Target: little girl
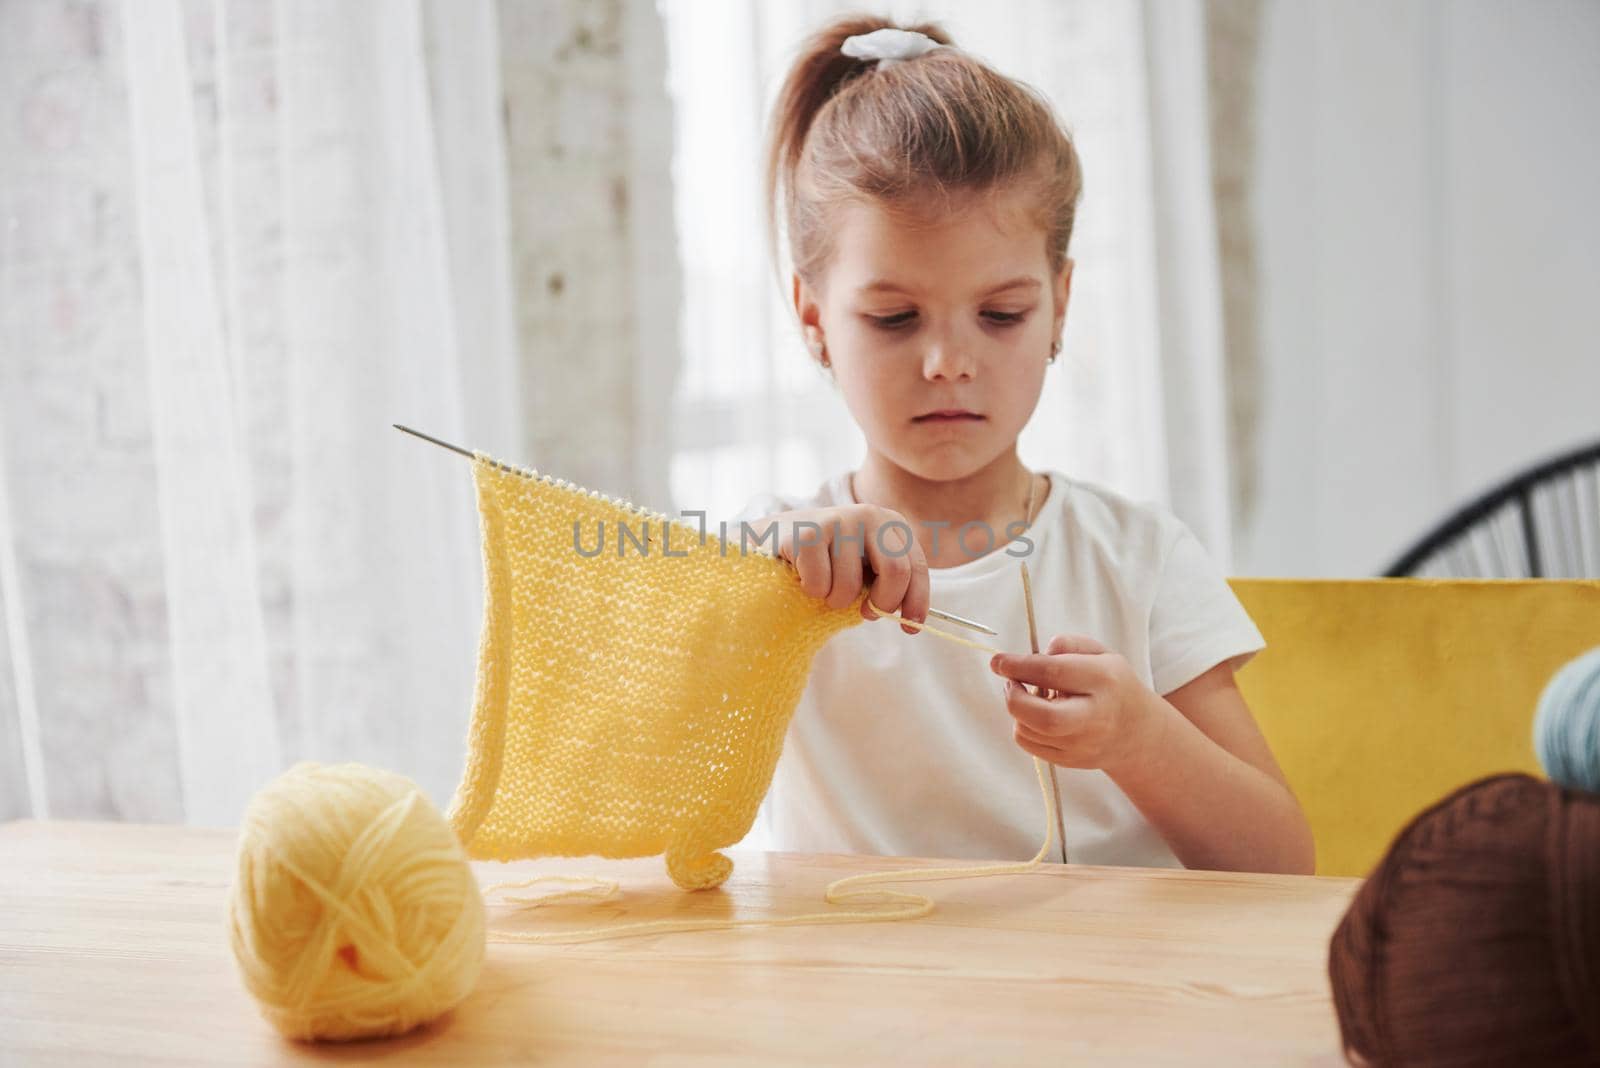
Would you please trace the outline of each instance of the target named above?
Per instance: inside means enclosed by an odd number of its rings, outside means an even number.
[[[1314,850],[1307,822],[1235,684],[1233,672],[1264,646],[1260,634],[1194,536],[1173,515],[1055,471],[1029,472],[1015,447],[1059,350],[1074,262],[1066,257],[1082,180],[1074,147],[1040,97],[955,47],[936,25],[902,31],[883,19],[858,17],[834,22],[809,41],[785,81],[774,118],[767,183],[774,230],[782,222],[793,254],[793,301],[811,355],[830,372],[868,444],[860,470],[838,474],[807,499],[757,498],[740,515],[760,534],[776,523],[779,553],[796,565],[805,592],[842,608],[870,585],[862,610],[925,621],[930,605],[992,626],[999,649],[1030,648],[1019,566],[1026,559],[1045,652],[992,657],[888,623],[855,627],[834,637],[817,655],[754,834],[770,849],[984,859],[1031,857],[1046,831],[1032,755],[1054,765],[1071,862],[1310,873]]]

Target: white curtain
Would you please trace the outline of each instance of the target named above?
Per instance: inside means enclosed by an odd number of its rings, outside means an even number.
[[[862,440],[830,385],[802,351],[761,243],[760,145],[771,97],[797,43],[841,3],[661,0],[667,56],[649,0],[551,7],[486,0],[50,0],[0,4],[0,815],[234,822],[251,791],[294,759],[357,759],[409,773],[443,804],[459,772],[475,666],[480,580],[469,471],[460,458],[389,430],[392,421],[553,469],[655,506],[731,516],[758,490],[804,491],[860,459]],[[1087,173],[1066,352],[1022,441],[1024,458],[1170,504],[1227,560],[1215,250],[1208,192],[1198,6],[949,0],[922,6],[969,48],[1049,94],[1079,141]],[[523,77],[527,138],[509,145],[561,191],[554,213],[530,186],[509,211],[505,65]],[[673,215],[684,288],[679,361]],[[549,70],[525,71],[528,48],[549,50]],[[512,240],[523,293],[520,313],[512,296]],[[594,428],[624,451],[600,458]],[[517,20],[502,54],[500,16]],[[658,87],[665,58],[672,109]]]
[[[960,45],[1045,93],[1077,141],[1087,180],[1072,252],[1077,263],[1063,358],[1050,373],[1038,411],[1020,439],[1023,462],[1064,471],[1173,508],[1226,567],[1230,551],[1220,293],[1208,150],[1203,9],[1197,0],[1142,4],[1081,0],[933,0],[867,5],[903,21],[926,18],[941,21]],[[800,41],[829,17],[864,6],[837,0],[661,0],[669,38],[669,81],[676,105],[678,145],[674,170],[686,293],[684,337],[686,368],[677,393],[673,489],[677,504],[731,517],[757,491],[808,493],[827,475],[860,461],[864,443],[837,397],[805,353],[759,241],[761,140],[770,105]]]
[[[0,195],[5,225],[0,268],[0,817],[122,818],[233,825],[252,791],[295,759],[360,760],[408,773],[444,804],[460,770],[471,697],[481,595],[475,513],[466,461],[389,429],[394,421],[505,455],[516,455],[517,397],[496,8],[490,0],[129,0],[96,4],[0,4]]]

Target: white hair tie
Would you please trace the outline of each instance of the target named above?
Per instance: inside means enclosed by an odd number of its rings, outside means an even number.
[[[866,34],[848,37],[841,45],[841,52],[847,56],[864,61],[876,60],[880,68],[902,61],[916,58],[940,46],[938,42],[920,32],[889,28],[882,28]]]

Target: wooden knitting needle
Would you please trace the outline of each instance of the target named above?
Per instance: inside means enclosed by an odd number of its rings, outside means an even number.
[[[475,458],[475,454],[466,449],[401,424],[392,424],[393,428],[470,459]],[[927,612],[931,616],[988,635],[997,635],[996,631],[977,621],[930,607]],[[879,613],[921,629],[924,626],[901,618],[898,613],[893,614]],[[975,647],[997,652],[988,646],[970,642],[962,642]],[[948,637],[947,633],[934,628],[925,628],[931,633]]]
[[[1029,573],[1026,561],[1022,561],[1020,566],[1029,631],[1031,649],[1036,655],[1040,650]],[[1055,764],[1049,764],[1049,772],[1054,796],[1058,838],[1061,848],[1062,864],[1068,863],[1061,798]],[[1042,687],[1033,687],[1035,695],[1043,697],[1045,693]]]

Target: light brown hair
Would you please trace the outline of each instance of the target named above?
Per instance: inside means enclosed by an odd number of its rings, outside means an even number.
[[[914,59],[886,65],[847,56],[839,50],[847,38],[885,28],[910,29],[950,46],[950,36],[935,23],[902,27],[876,16],[841,17],[823,27],[804,44],[778,96],[773,116],[766,172],[769,234],[775,243],[781,218],[797,274],[814,282],[831,257],[830,210],[845,199],[864,198],[912,216],[927,213],[928,205],[960,194],[988,192],[1020,182],[1033,185],[1036,220],[1046,234],[1046,252],[1052,270],[1059,271],[1065,262],[1083,181],[1074,145],[1039,92],[997,72],[968,53],[952,47],[936,49]]]

